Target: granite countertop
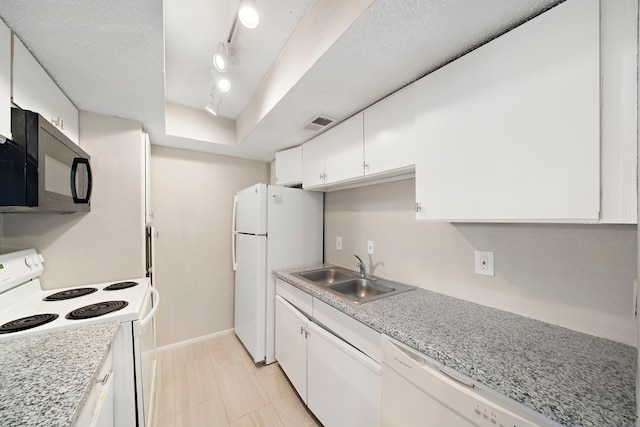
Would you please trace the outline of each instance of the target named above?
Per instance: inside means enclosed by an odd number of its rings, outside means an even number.
[[[563,425],[570,426],[636,426],[636,392],[637,350],[633,347],[529,318],[418,288],[411,291],[358,305],[343,297],[291,275],[295,271],[307,270],[314,267],[274,272],[277,277],[315,297],[380,332],[392,337],[449,367]]]
[[[73,426],[90,392],[120,324],[116,322],[110,322],[47,333],[0,341],[0,425],[28,427],[33,426]]]

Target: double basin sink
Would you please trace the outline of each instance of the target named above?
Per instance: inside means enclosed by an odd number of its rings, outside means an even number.
[[[357,273],[340,267],[329,267],[293,273],[292,275],[311,283],[325,288],[330,291],[345,297],[357,303],[363,303],[394,295],[415,289],[415,287],[408,285],[374,277],[369,275],[361,276]]]

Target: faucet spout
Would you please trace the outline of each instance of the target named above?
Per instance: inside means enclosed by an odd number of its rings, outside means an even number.
[[[359,272],[360,276],[364,278],[366,275],[366,266],[360,257],[356,255],[354,255],[356,259],[357,257],[358,263],[357,261],[356,266],[359,270]]]

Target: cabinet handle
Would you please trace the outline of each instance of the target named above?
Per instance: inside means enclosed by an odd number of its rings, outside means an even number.
[[[110,376],[110,373],[107,373],[102,379],[96,380],[96,383],[102,384],[103,386],[106,385]]]
[[[64,123],[62,118],[60,117],[56,118],[52,118],[51,123],[55,126],[62,130],[64,130]]]
[[[304,332],[304,328],[302,325],[300,329],[300,334],[302,335]]]
[[[370,165],[369,167],[369,163],[364,162],[363,165],[366,170],[369,171]]]
[[[308,338],[309,334],[308,330],[305,330],[305,339]]]
[[[422,210],[421,204],[417,202],[416,203],[416,212],[421,212]]]

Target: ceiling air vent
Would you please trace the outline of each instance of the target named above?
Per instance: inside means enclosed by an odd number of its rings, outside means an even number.
[[[318,115],[313,117],[313,118],[306,122],[303,128],[315,132],[324,129],[335,122],[335,119],[331,118],[327,116]]]

